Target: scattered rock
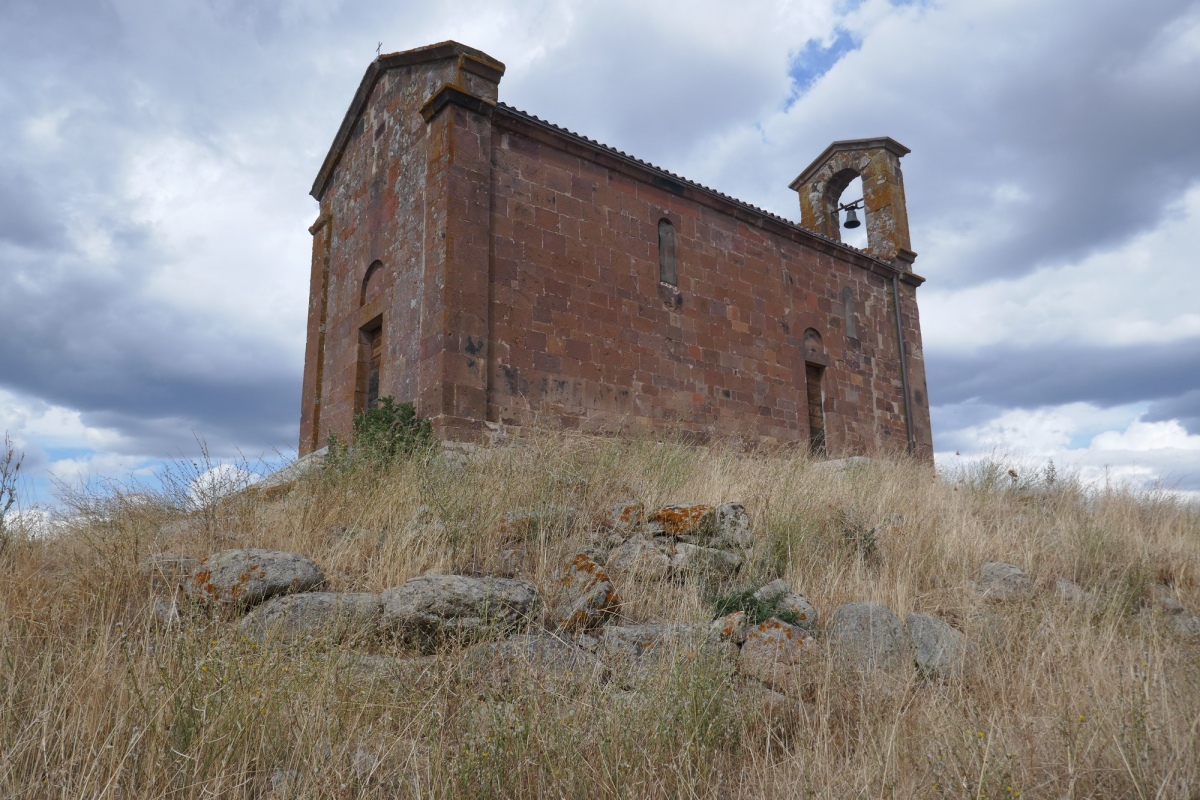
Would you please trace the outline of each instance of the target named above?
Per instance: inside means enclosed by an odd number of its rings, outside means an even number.
[[[741,645],[745,641],[748,630],[748,622],[747,615],[742,611],[736,611],[716,619],[710,625],[710,636],[730,641],[737,645]]]
[[[308,558],[296,553],[255,548],[224,550],[211,555],[195,566],[186,587],[188,594],[199,601],[206,603],[249,607],[281,594],[309,591],[321,585],[325,578],[320,568]]]
[[[514,686],[528,689],[531,681],[542,687],[555,686],[562,688],[567,685],[606,680],[609,671],[596,657],[570,642],[549,634],[517,635],[506,640],[473,646],[465,652],[461,668],[471,676],[472,684],[478,688],[483,684],[496,691],[503,691]]]
[[[921,674],[927,677],[943,679],[961,674],[968,648],[968,642],[965,635],[938,618],[927,614],[909,613],[905,620],[912,645],[916,664]]]
[[[739,503],[725,503],[718,506],[702,524],[708,536],[706,544],[713,547],[736,548],[750,548],[753,543],[753,535],[744,506]]]
[[[653,532],[665,536],[676,537],[685,542],[715,548],[748,548],[754,542],[748,516],[740,503],[726,503],[715,507],[703,504],[685,505],[669,505],[654,511],[648,518]]]
[[[141,565],[141,572],[151,578],[152,583],[155,587],[174,589],[182,587],[190,577],[198,563],[197,559],[182,554],[170,552],[164,552],[149,555]]]
[[[646,579],[666,578],[671,568],[671,559],[665,544],[636,536],[615,549],[609,554],[606,565],[611,572],[627,574]]]
[[[550,505],[536,510],[517,510],[505,514],[497,524],[496,533],[506,541],[522,541],[534,538],[539,532],[553,527],[567,529],[573,527],[580,512],[574,507]]]
[[[807,680],[803,670],[797,668],[807,663],[815,650],[815,641],[808,631],[775,618],[771,618],[748,630],[737,664],[738,671],[744,675],[759,680],[776,691],[793,694],[801,691]]]
[[[654,526],[654,532],[667,536],[684,536],[700,533],[702,523],[707,515],[711,514],[715,508],[711,505],[699,504],[673,504],[657,509],[648,516],[648,522]]]
[[[675,554],[670,561],[671,568],[679,572],[715,573],[729,575],[736,573],[744,562],[742,556],[725,550],[704,547],[684,542],[676,544]]]
[[[272,800],[284,800],[299,796],[302,786],[301,773],[296,770],[275,769],[269,781],[268,790],[268,797]]]
[[[151,612],[155,623],[164,628],[171,629],[177,627],[180,623],[180,616],[179,607],[177,601],[173,599],[154,598],[151,608]]]
[[[1200,637],[1200,617],[1190,612],[1173,595],[1169,587],[1160,584],[1153,587],[1151,598],[1155,608],[1168,617],[1169,625],[1176,633],[1186,636],[1195,636]]]
[[[356,593],[309,592],[277,597],[257,607],[241,620],[239,629],[243,635],[256,641],[276,639],[288,641],[310,638],[323,638],[331,641],[364,640],[378,634],[382,607],[380,596],[375,594]]]
[[[1001,562],[985,562],[981,568],[980,590],[985,599],[998,602],[1007,602],[1029,598],[1032,593],[1032,581],[1024,571],[1015,565]]]
[[[829,637],[839,656],[861,672],[876,669],[893,669],[912,663],[910,645],[901,620],[890,610],[880,605],[866,602],[845,604],[834,611],[828,629]]]
[[[600,637],[601,649],[606,655],[635,660],[639,660],[651,653],[659,654],[681,648],[696,648],[707,638],[707,626],[703,625],[680,623],[649,623],[629,626],[609,626],[604,628]]]
[[[1054,593],[1064,605],[1078,606],[1090,606],[1095,600],[1094,595],[1071,581],[1064,578],[1058,578],[1055,583]]]
[[[553,616],[553,623],[567,631],[584,631],[600,627],[616,616],[620,605],[620,600],[608,575],[600,565],[583,553],[578,553],[569,559],[563,568],[559,581],[563,593]]]
[[[488,577],[476,578],[457,575],[428,575],[416,578],[382,593],[383,610],[382,626],[402,637],[414,640],[423,647],[430,648],[445,639],[476,638],[490,634],[497,635],[514,628],[530,617],[539,606],[540,596],[533,585],[521,580]]]
[[[774,603],[775,613],[787,612],[794,615],[801,627],[811,630],[815,629],[819,622],[819,615],[817,611],[805,595],[795,592],[790,584],[783,579],[779,579],[765,585],[755,592],[754,598],[764,603]]]
[[[1169,615],[1177,615],[1186,613],[1186,609],[1174,596],[1169,587],[1161,584],[1157,584],[1152,588],[1151,599],[1154,607],[1163,613]]]
[[[602,513],[600,523],[606,528],[617,531],[629,531],[637,529],[644,524],[646,517],[645,503],[638,502],[621,503],[611,506]]]

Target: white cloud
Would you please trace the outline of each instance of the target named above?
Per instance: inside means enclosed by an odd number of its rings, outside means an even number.
[[[942,434],[948,440],[954,441],[960,450],[935,454],[939,468],[952,472],[964,465],[984,459],[995,458],[1015,464],[1020,472],[1042,470],[1051,459],[1059,469],[1075,473],[1088,485],[1119,484],[1139,488],[1180,486],[1186,492],[1200,497],[1200,435],[1190,435],[1177,421],[1147,422],[1140,406],[1126,406],[1103,409],[1084,403],[1027,410],[1004,410],[984,422]]]

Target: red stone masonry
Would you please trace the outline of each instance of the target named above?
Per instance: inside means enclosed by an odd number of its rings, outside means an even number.
[[[379,394],[414,403],[443,438],[480,440],[499,427],[512,432],[534,423],[600,432],[689,433],[702,438],[732,436],[767,442],[813,442],[810,419],[825,428],[816,445],[834,455],[904,448],[929,458],[932,443],[915,291],[924,280],[913,273],[899,159],[907,150],[889,138],[836,142],[796,180],[805,228],[496,102],[503,65],[480,51],[449,42],[381,57],[370,65],[312,190],[322,209],[315,225],[300,444],[301,454],[323,447],[332,432],[345,439],[365,399],[368,333],[383,331]],[[854,250],[837,242],[837,198],[854,175],[864,176],[869,251]],[[660,283],[660,220],[673,228],[677,286]],[[810,409],[806,365],[819,368],[821,407]],[[384,277],[364,287],[367,270],[378,261]]]

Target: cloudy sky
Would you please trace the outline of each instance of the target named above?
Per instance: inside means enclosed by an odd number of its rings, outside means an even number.
[[[51,474],[65,481],[151,474],[165,458],[194,456],[201,438],[216,459],[286,452],[296,445],[312,221],[318,208],[307,192],[364,70],[380,45],[386,53],[453,38],[506,62],[501,100],[794,220],[800,212],[788,184],[831,140],[888,134],[913,150],[903,161],[917,270],[929,280],[919,292],[938,460],[943,466],[980,453],[1056,463],[1089,477],[1200,491],[1200,3],[1179,0],[1021,0],[720,2],[627,0],[425,0],[3,0],[0,13],[0,425],[27,455],[27,499],[49,503]]]

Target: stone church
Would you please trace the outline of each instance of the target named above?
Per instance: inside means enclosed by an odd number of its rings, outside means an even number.
[[[312,228],[313,248],[299,453],[323,447],[331,433],[347,439],[354,416],[382,395],[413,403],[443,439],[476,440],[533,425],[638,435],[671,434],[803,445],[832,456],[891,449],[931,458],[931,429],[915,289],[924,281],[913,272],[900,159],[909,150],[888,137],[834,142],[789,185],[799,194],[799,225],[499,102],[497,89],[506,67],[487,54],[452,41],[379,57],[367,69],[311,190],[321,209]],[[842,190],[861,175],[868,244],[865,252],[839,242]]]

